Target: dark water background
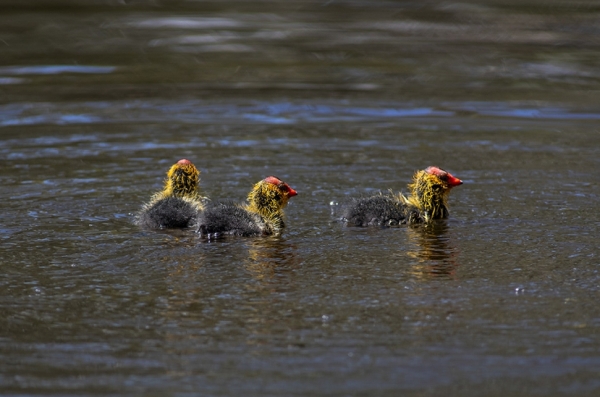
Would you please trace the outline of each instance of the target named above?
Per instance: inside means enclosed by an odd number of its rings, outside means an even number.
[[[334,396],[338,395],[591,396],[600,394],[600,252],[598,241],[600,226],[600,6],[594,1],[178,1],[3,1],[0,9],[0,395],[87,395]],[[200,168],[202,192],[213,199],[243,199],[254,182],[274,173],[300,192],[287,207],[287,230],[282,237],[205,242],[189,231],[148,232],[132,226],[132,215],[161,185],[168,167],[186,157]],[[414,170],[438,164],[466,182],[451,193],[451,219],[431,226],[372,229],[344,228],[333,220],[330,203],[390,188],[403,191]]]

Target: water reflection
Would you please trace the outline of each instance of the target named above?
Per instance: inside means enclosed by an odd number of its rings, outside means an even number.
[[[457,259],[457,248],[453,245],[448,232],[448,224],[444,221],[407,228],[408,237],[412,249],[407,252],[407,255],[417,260],[409,272],[419,278],[456,278],[456,270],[459,265]]]
[[[297,253],[297,247],[279,236],[275,237],[251,239],[247,242],[248,256],[243,268],[253,277],[245,281],[245,292],[247,313],[245,326],[247,330],[246,344],[253,349],[260,349],[287,335],[291,327],[290,323],[297,321],[297,311],[292,309],[286,304],[288,296],[296,291],[295,273],[299,260]]]
[[[206,276],[207,270],[206,254],[194,248],[195,241],[193,237],[185,236],[182,231],[182,236],[178,238],[166,242],[163,256],[159,260],[160,264],[157,266],[164,266],[166,270],[166,291],[162,291],[169,297],[163,302],[167,304],[165,308],[167,313],[164,318],[177,318],[181,311],[196,311],[201,308],[204,300],[203,294],[199,286],[201,282]],[[156,280],[158,285],[162,284],[160,280]],[[159,291],[163,287],[158,287]]]
[[[269,238],[260,238],[250,240],[248,244],[248,258],[244,266],[247,271],[257,280],[267,281],[271,280],[279,274],[288,273],[298,262],[295,246],[287,242],[281,237],[271,237]]]

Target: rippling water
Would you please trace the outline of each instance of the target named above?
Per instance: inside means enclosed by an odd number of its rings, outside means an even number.
[[[6,1],[0,7],[0,178],[3,209],[0,215],[0,392],[9,395],[151,394],[236,396],[243,395],[595,395],[600,391],[599,284],[600,176],[598,9],[593,2],[261,2],[84,2],[72,1],[56,3]],[[287,229],[282,237],[204,241],[189,231],[145,231],[131,224],[134,212],[161,186],[167,168],[183,157],[193,161],[201,171],[201,190],[213,200],[242,200],[254,182],[275,173],[299,192],[287,208]],[[414,171],[430,165],[441,166],[466,182],[451,193],[451,219],[434,225],[380,229],[345,228],[334,219],[339,204],[351,197],[388,190],[404,191]]]

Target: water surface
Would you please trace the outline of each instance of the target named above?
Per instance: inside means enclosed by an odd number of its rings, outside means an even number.
[[[592,2],[524,2],[236,2],[180,2],[175,5],[120,2],[7,2],[0,6],[0,178],[3,209],[0,215],[0,390],[6,395],[123,395],[146,394],[237,396],[323,395],[596,395],[600,389],[599,294],[599,105],[598,10]],[[213,200],[243,200],[253,183],[274,173],[300,192],[287,207],[287,229],[281,237],[205,241],[189,231],[145,231],[132,224],[133,213],[161,186],[167,169],[181,157],[193,161],[201,171],[201,190]],[[430,165],[441,166],[466,182],[452,191],[450,220],[426,226],[387,228],[346,228],[335,220],[336,205],[352,197],[388,190],[404,191],[413,173]]]

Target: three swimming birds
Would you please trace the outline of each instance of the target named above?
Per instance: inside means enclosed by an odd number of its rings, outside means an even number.
[[[193,163],[186,159],[181,159],[169,169],[163,190],[154,194],[148,203],[144,205],[134,219],[137,224],[151,229],[182,228],[194,227],[199,235],[210,238],[229,235],[236,236],[255,236],[279,234],[285,226],[283,210],[290,199],[299,193],[278,177],[270,176],[256,183],[248,194],[246,203],[238,203],[231,201],[212,203],[199,194],[200,173]],[[412,182],[408,186],[409,196],[392,192],[365,197],[353,198],[343,208],[340,220],[348,226],[393,226],[403,224],[427,223],[435,220],[447,218],[449,214],[448,197],[451,189],[464,183],[448,172],[436,166],[431,166],[414,174]]]

